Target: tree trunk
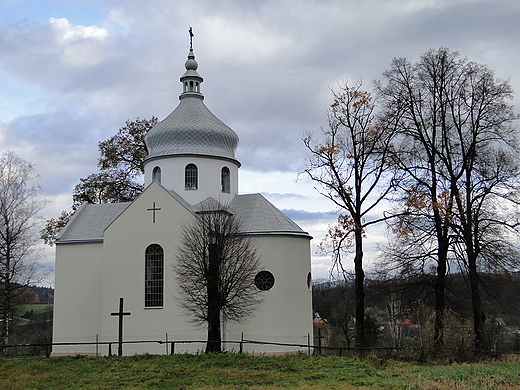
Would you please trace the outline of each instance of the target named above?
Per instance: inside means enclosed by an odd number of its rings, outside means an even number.
[[[207,283],[208,305],[208,331],[206,353],[214,352],[216,353],[221,352],[221,335],[219,293],[219,276],[218,251],[215,244],[209,244],[209,258]]]
[[[221,347],[221,343],[220,320],[220,316],[217,312],[217,317],[212,320],[208,321],[208,336],[206,349],[206,353],[218,353],[222,352]]]
[[[474,255],[472,259],[468,258],[469,273],[470,289],[473,312],[474,336],[475,350],[481,350],[483,346],[483,335],[484,315],[482,310],[482,306],[480,293],[476,259]]]
[[[466,246],[466,253],[468,264],[468,270],[470,286],[470,290],[473,313],[474,337],[474,346],[477,351],[482,349],[483,345],[483,327],[485,318],[482,307],[479,284],[479,278],[477,266],[478,250],[478,219],[474,219],[470,191],[467,191],[466,198],[466,223],[464,227],[464,238]],[[466,175],[466,183],[471,183],[471,171],[467,168]]]
[[[446,276],[447,267],[445,255],[444,257],[439,254],[437,269],[437,274],[435,286],[435,313],[434,336],[434,348],[437,352],[443,347],[444,341],[444,323],[445,305],[446,307],[445,298]]]
[[[355,275],[355,291],[356,313],[355,336],[355,346],[361,348],[365,346],[365,329],[364,322],[365,324],[364,288],[364,274],[362,260],[363,262],[363,249],[362,244],[363,234],[361,228],[361,224],[355,224],[357,225],[355,233],[355,243],[356,253],[354,261]]]
[[[7,345],[9,342],[10,329],[12,314],[12,305],[11,288],[11,284],[9,281],[5,281],[0,287],[1,291],[0,301],[2,302],[1,306],[0,325],[0,341],[1,345]],[[1,275],[6,279],[8,278],[8,275]]]

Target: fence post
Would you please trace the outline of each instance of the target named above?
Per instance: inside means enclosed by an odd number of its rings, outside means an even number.
[[[170,355],[174,355],[175,349],[175,342],[171,342],[171,346]]]
[[[99,343],[98,345],[99,339],[99,334],[96,334],[96,357],[100,356],[99,355]]]
[[[308,354],[310,357],[311,353],[311,345],[310,336],[309,332],[307,336],[308,346]]]
[[[318,327],[318,347],[317,354],[320,355],[322,354],[322,342],[321,327]]]
[[[108,355],[111,356],[112,356],[112,343],[109,343],[108,346],[109,346]]]
[[[168,333],[166,333],[165,337],[166,351],[166,355],[168,355]]]
[[[239,353],[242,354],[243,352],[243,346],[244,334],[245,333],[241,332],[241,340],[239,344]]]

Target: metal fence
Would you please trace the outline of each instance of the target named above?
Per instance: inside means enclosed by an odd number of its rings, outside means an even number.
[[[520,353],[516,351],[481,351],[464,349],[448,348],[437,350],[430,348],[399,348],[387,347],[383,348],[335,347],[322,346],[311,343],[311,338],[309,335],[307,344],[270,342],[246,339],[242,337],[240,341],[225,340],[226,344],[237,345],[237,353],[243,353],[245,345],[283,346],[300,349],[292,352],[305,353],[309,355],[327,355],[363,357],[372,356],[379,358],[407,358],[420,361],[433,357],[448,357],[460,360],[474,359],[476,357],[498,357],[502,355],[515,355],[516,359],[520,359]],[[174,355],[178,345],[195,343],[200,344],[202,340],[141,340],[139,341],[103,341],[81,342],[40,343],[24,344],[13,344],[0,346],[1,353],[5,356],[42,356],[51,357],[52,346],[65,346],[96,345],[96,356],[100,356],[99,346],[108,346],[108,356],[114,356],[117,347],[117,355],[123,356],[123,346],[130,344],[156,344],[165,345],[165,355]]]
[[[103,341],[81,342],[72,342],[12,344],[0,346],[0,350],[5,355],[44,355],[47,357],[51,357],[52,347],[57,346],[69,346],[96,345],[96,350],[95,355],[100,357],[99,346],[108,346],[108,356],[116,355],[123,356],[123,345],[134,344],[156,344],[165,345],[167,355],[171,355],[175,354],[175,347],[181,344],[198,344],[205,343],[205,341],[197,340],[140,340],[138,341]],[[238,349],[238,353],[243,353],[245,343],[246,344],[267,345],[271,345],[291,347],[306,350],[308,354],[313,354],[314,346],[309,343],[305,344],[281,343],[260,341],[254,340],[248,340],[243,338],[239,341],[224,340],[226,344],[237,345]],[[307,339],[310,341],[310,337]]]

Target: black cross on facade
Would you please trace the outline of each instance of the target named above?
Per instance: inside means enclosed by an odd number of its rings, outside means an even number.
[[[131,313],[123,311],[123,305],[124,299],[120,297],[119,312],[114,312],[110,314],[113,316],[118,316],[119,318],[118,339],[118,356],[122,356],[123,352],[122,348],[123,340],[123,317],[126,315],[130,315]]]
[[[153,223],[157,222],[156,221],[156,211],[162,210],[160,209],[162,208],[157,208],[156,206],[156,202],[153,202],[153,206],[152,208],[148,208],[147,211],[153,211]]]

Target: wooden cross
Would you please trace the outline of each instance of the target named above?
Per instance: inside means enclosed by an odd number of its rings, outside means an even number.
[[[153,211],[153,223],[157,222],[156,221],[156,211],[162,210],[160,209],[162,208],[157,208],[156,206],[156,202],[153,202],[153,206],[152,208],[148,208],[147,211]]]
[[[118,356],[122,356],[123,352],[122,348],[123,340],[123,317],[126,315],[131,315],[131,313],[129,312],[124,312],[123,309],[123,305],[124,299],[120,297],[119,308],[119,312],[114,312],[110,314],[113,316],[118,316],[119,318],[118,342]]]

